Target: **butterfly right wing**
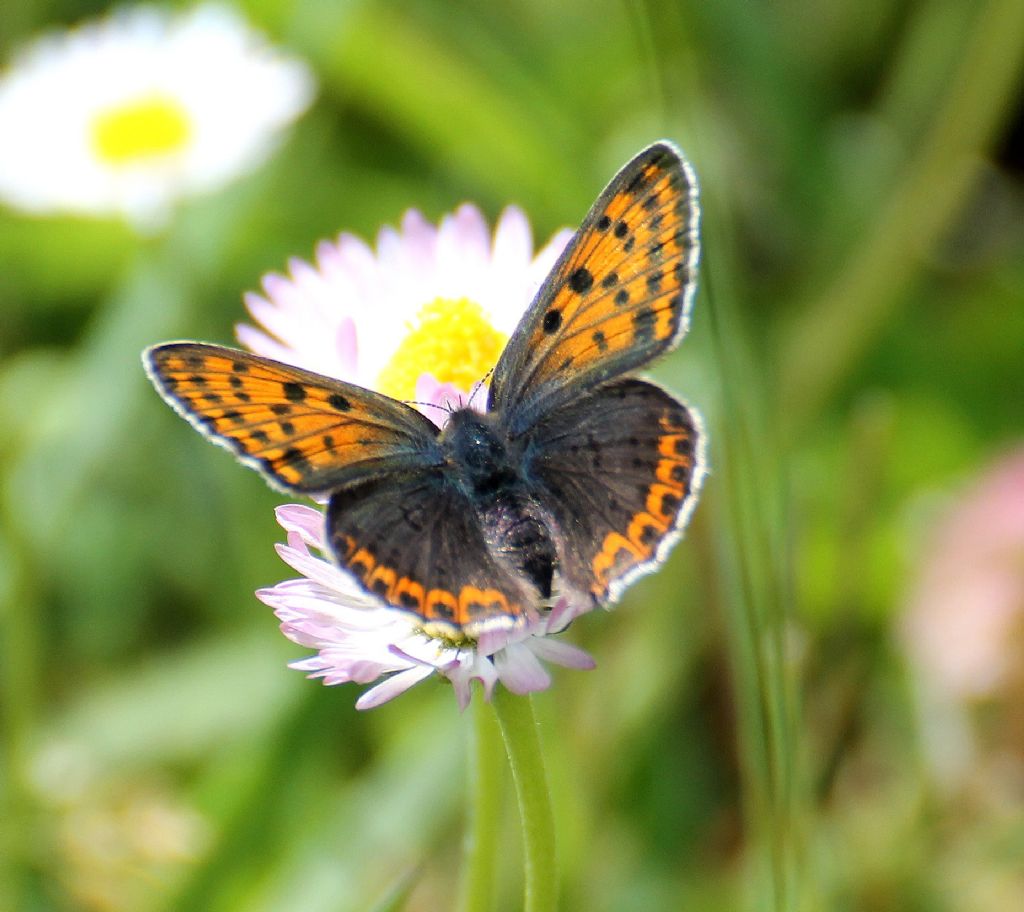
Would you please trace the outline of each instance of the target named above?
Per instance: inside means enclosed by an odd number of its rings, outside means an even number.
[[[339,565],[352,574],[364,589],[393,607],[418,615],[427,631],[459,640],[464,636],[475,637],[486,631],[515,628],[533,614],[536,594],[493,556],[472,504],[441,467],[421,467],[361,481],[333,492],[327,507],[327,541]]]
[[[144,366],[158,391],[170,405],[212,441],[230,449],[244,463],[258,470],[274,488],[311,495],[326,492],[362,477],[412,465],[426,465],[440,461],[436,426],[410,406],[366,389],[242,351],[205,343],[177,342],[154,346],[143,353]]]
[[[693,508],[704,474],[703,435],[698,414],[661,388],[633,377],[610,382],[541,417],[530,430],[526,472],[536,486],[536,500],[551,514],[559,530],[561,576],[570,588],[600,604],[614,603],[629,584],[639,576],[655,569],[680,537]]]

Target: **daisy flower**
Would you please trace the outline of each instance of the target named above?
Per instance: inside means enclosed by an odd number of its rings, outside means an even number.
[[[305,110],[312,96],[313,81],[305,65],[279,54],[227,7],[204,5],[180,14],[149,5],[117,10],[107,18],[41,38],[20,53],[0,80],[0,199],[30,213],[70,213],[94,216],[123,215],[143,230],[159,227],[178,198],[215,189],[256,166],[269,153],[280,130]]]
[[[255,353],[374,389],[398,399],[413,400],[437,424],[447,417],[445,406],[465,403],[495,364],[510,334],[573,232],[561,230],[535,257],[529,224],[521,210],[510,206],[500,217],[492,237],[479,209],[465,204],[434,227],[415,209],[406,213],[398,230],[386,226],[377,237],[376,251],[349,233],[317,247],[315,265],[292,259],[287,273],[264,276],[261,294],[248,293],[245,304],[258,326],[238,325],[239,340]],[[287,543],[276,546],[281,558],[302,576],[257,592],[259,598],[274,609],[286,637],[318,652],[291,665],[328,684],[381,682],[358,698],[357,709],[374,708],[434,674],[451,681],[461,708],[469,704],[472,680],[479,680],[487,699],[498,682],[516,694],[546,689],[551,679],[542,661],[589,670],[595,663],[584,651],[551,638],[590,606],[578,606],[563,597],[529,624],[457,642],[428,634],[417,616],[384,605],[357,585],[353,577],[326,559],[323,512],[300,504],[279,507],[277,519],[287,533]],[[482,409],[486,400],[485,387],[472,403]]]
[[[593,658],[579,648],[549,638],[566,627],[575,614],[567,600],[560,598],[550,611],[526,627],[482,635],[473,643],[459,643],[428,636],[414,616],[385,606],[358,587],[351,576],[309,549],[325,553],[322,513],[304,505],[287,505],[277,508],[277,520],[287,533],[287,544],[276,545],[280,557],[303,576],[257,592],[258,598],[274,609],[285,635],[300,645],[318,650],[317,654],[290,665],[329,685],[349,682],[368,683],[385,678],[356,701],[357,709],[374,708],[436,673],[452,682],[461,709],[470,703],[472,680],[480,680],[487,700],[499,680],[512,693],[523,694],[548,688],[551,679],[541,660],[579,669],[594,668]]]
[[[465,204],[433,226],[416,210],[407,211],[398,230],[385,226],[378,234],[376,252],[362,240],[347,233],[317,246],[315,266],[294,258],[289,264],[289,275],[271,274],[262,279],[263,294],[248,293],[244,303],[262,329],[247,325],[237,326],[238,339],[255,353],[373,389],[398,399],[416,402],[437,423],[441,412],[432,406],[466,403],[480,380],[488,375],[530,301],[573,233],[563,229],[534,256],[530,225],[521,210],[509,206],[498,219],[492,242],[485,218],[475,206]],[[484,396],[477,395],[472,403],[481,408]]]

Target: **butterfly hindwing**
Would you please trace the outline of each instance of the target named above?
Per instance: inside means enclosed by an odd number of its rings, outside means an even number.
[[[528,432],[530,457],[525,470],[537,486],[537,497],[551,512],[561,541],[561,574],[570,587],[601,604],[613,603],[632,580],[657,566],[680,535],[692,509],[703,474],[703,441],[698,417],[689,408],[657,386],[642,380],[625,379],[611,382],[541,417]]]
[[[695,282],[698,253],[698,211],[696,179],[689,165],[674,146],[662,141],[642,151],[618,173],[598,199],[519,324],[496,367],[491,386],[489,406],[506,410],[512,435],[519,433],[540,413],[570,399],[583,386],[594,386],[641,366],[672,347],[685,331]]]
[[[308,494],[325,492],[361,477],[411,465],[427,464],[438,459],[436,426],[413,408],[369,390],[241,351],[209,344],[181,342],[156,345],[143,353],[147,371],[163,398],[205,435],[232,450],[244,462],[260,471],[271,484],[283,490]]]
[[[473,634],[488,629],[516,626],[531,613],[534,599],[529,589],[493,557],[472,504],[443,468],[429,467],[363,480],[332,493],[327,509],[327,536],[329,545],[340,566],[351,573],[364,589],[394,607],[414,613],[431,626],[448,635]]]

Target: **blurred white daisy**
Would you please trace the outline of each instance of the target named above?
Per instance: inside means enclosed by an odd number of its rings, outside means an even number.
[[[176,199],[216,188],[257,165],[270,152],[281,129],[303,112],[313,95],[312,77],[304,65],[279,53],[228,8],[204,4],[182,14],[147,5],[118,10],[106,18],[39,39],[18,55],[0,81],[0,200],[32,213],[70,213],[97,216],[121,214],[145,230],[160,226]]]
[[[316,266],[293,258],[286,276],[271,273],[262,279],[263,294],[246,294],[246,308],[263,329],[245,325],[237,326],[238,339],[255,353],[367,387],[403,400],[440,405],[465,403],[477,384],[487,376],[537,289],[572,235],[570,230],[559,231],[535,256],[528,218],[518,208],[509,207],[500,215],[492,240],[485,218],[475,206],[465,204],[433,226],[416,210],[407,211],[398,230],[385,226],[378,235],[376,252],[358,237],[343,233],[335,242],[324,241],[316,248]],[[424,407],[425,414],[439,424],[445,413]],[[486,398],[483,387],[472,405],[482,408]]]
[[[581,649],[550,638],[570,623],[575,613],[565,599],[558,600],[552,609],[527,627],[483,635],[473,643],[458,645],[426,635],[415,616],[383,605],[358,587],[353,577],[310,551],[310,547],[324,553],[323,516],[318,510],[300,505],[286,505],[277,509],[278,522],[288,533],[288,543],[276,545],[280,557],[303,577],[284,581],[257,592],[257,596],[274,610],[288,639],[318,651],[315,655],[291,664],[328,685],[350,682],[369,683],[383,678],[382,682],[363,693],[357,701],[357,709],[375,708],[436,673],[453,684],[460,707],[464,709],[471,700],[471,682],[478,679],[488,700],[498,682],[516,695],[546,689],[552,681],[541,660],[578,669],[593,669],[595,661]]]

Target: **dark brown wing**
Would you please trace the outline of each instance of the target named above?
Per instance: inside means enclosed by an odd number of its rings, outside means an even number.
[[[473,506],[465,494],[439,468],[422,468],[350,485],[332,494],[327,510],[328,543],[340,566],[352,573],[365,589],[392,606],[418,615],[428,629],[453,638],[474,637],[488,630],[516,627],[530,616],[536,595],[492,556]]]
[[[614,602],[635,578],[656,568],[682,533],[693,507],[704,472],[703,438],[698,415],[658,386],[636,379],[622,379],[608,384],[544,416],[530,429],[526,473],[535,482],[537,501],[552,514],[559,530],[561,575],[577,592],[587,593],[599,604]]]

